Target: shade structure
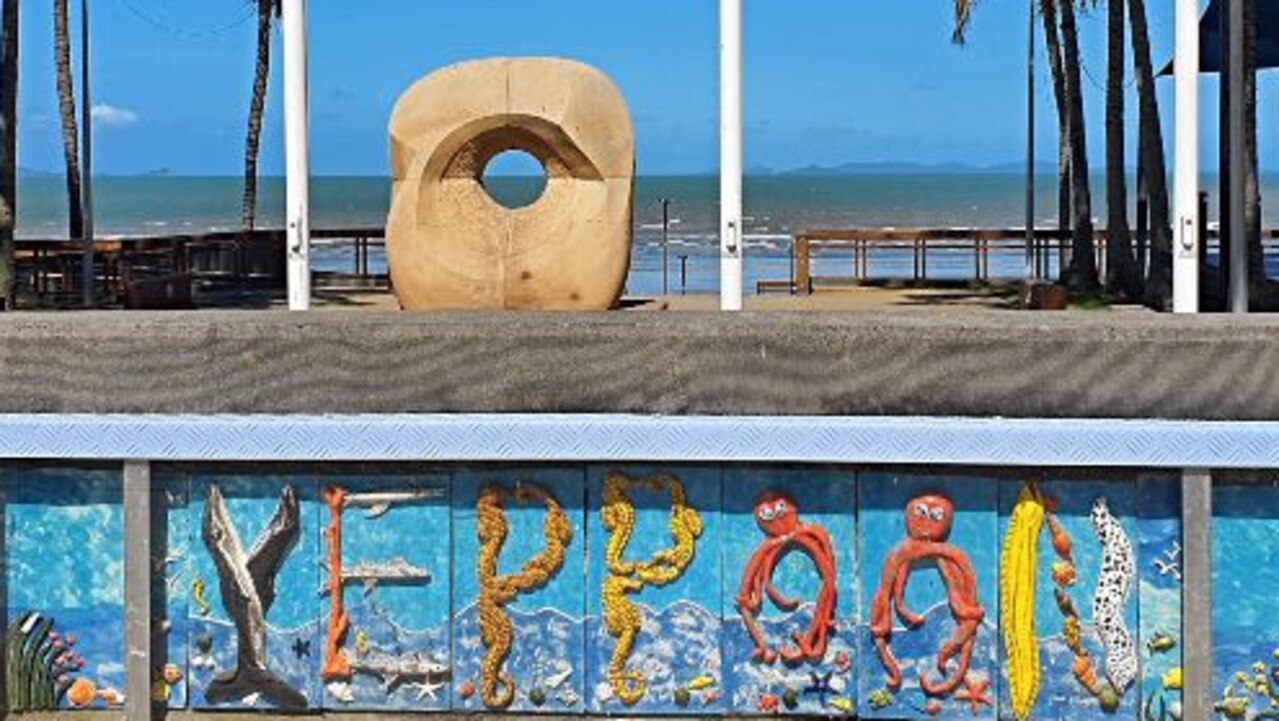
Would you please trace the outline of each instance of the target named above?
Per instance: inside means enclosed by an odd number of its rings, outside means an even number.
[[[1279,67],[1279,0],[1254,0],[1256,8],[1257,40],[1257,65],[1258,69]],[[1223,0],[1211,0],[1199,23],[1199,67],[1201,73],[1216,73],[1221,71],[1221,51],[1224,40],[1221,35],[1220,14],[1223,8]],[[1160,72],[1161,76],[1173,74],[1173,61],[1170,59]]]

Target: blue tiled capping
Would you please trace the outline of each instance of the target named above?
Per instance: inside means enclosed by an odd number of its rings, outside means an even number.
[[[1082,467],[1261,469],[1279,467],[1279,422],[1216,422],[1147,420],[890,417],[641,416],[606,414],[513,414],[337,415],[308,416],[84,415],[0,414],[0,459],[223,461],[704,461]]]

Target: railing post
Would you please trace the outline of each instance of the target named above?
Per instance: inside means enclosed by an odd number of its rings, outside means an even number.
[[[1182,719],[1214,719],[1211,689],[1212,677],[1212,553],[1211,538],[1213,507],[1211,472],[1205,470],[1187,470],[1182,473],[1183,593],[1183,700],[1184,708]]]
[[[125,461],[123,472],[123,488],[125,547],[124,551],[126,678],[125,708],[126,716],[130,721],[149,721],[152,717],[151,684],[152,646],[151,481],[151,468],[147,461]]]
[[[809,238],[801,235],[795,237],[794,245],[796,257],[795,266],[795,278],[796,294],[807,295],[811,293],[810,260],[811,247]]]
[[[1208,223],[1208,209],[1209,195],[1205,190],[1198,193],[1198,228],[1197,232],[1199,265],[1201,274],[1207,267],[1208,253],[1210,241]],[[1219,275],[1222,289],[1227,289],[1229,285],[1229,248],[1221,231],[1225,227],[1219,224],[1218,237],[1218,259],[1220,270]]]

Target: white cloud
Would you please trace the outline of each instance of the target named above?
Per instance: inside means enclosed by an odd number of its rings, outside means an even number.
[[[92,107],[91,116],[96,123],[106,126],[126,126],[137,122],[140,118],[135,111],[125,108],[116,107],[108,104],[97,104]]]

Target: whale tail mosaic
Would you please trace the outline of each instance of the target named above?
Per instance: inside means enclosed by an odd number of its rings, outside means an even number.
[[[298,541],[300,533],[300,514],[298,500],[292,487],[285,486],[278,509],[249,552],[245,552],[219,488],[213,485],[209,491],[202,527],[202,538],[217,570],[223,605],[234,622],[237,635],[237,664],[231,672],[213,679],[205,691],[206,698],[212,705],[256,695],[283,709],[306,707],[306,697],[268,669],[266,616],[276,598],[276,580],[285,559]]]
[[[153,564],[164,653],[153,669],[153,701],[170,706],[243,710],[468,711],[573,714],[786,714],[897,719],[974,718],[1176,721],[1180,715],[1180,534],[1177,485],[1156,479],[1019,481],[797,467],[531,465],[346,476],[177,474],[159,479],[166,496]],[[14,710],[109,708],[124,704],[122,579],[117,572],[123,537],[118,480],[109,474],[32,472],[29,481],[5,489],[10,617],[6,635],[6,704]],[[1278,694],[1272,640],[1253,633],[1224,647],[1230,675],[1217,709],[1226,718],[1261,718]],[[1274,542],[1249,519],[1227,516],[1219,530],[1264,546]],[[1221,506],[1230,514],[1260,513],[1241,491],[1229,490]]]

